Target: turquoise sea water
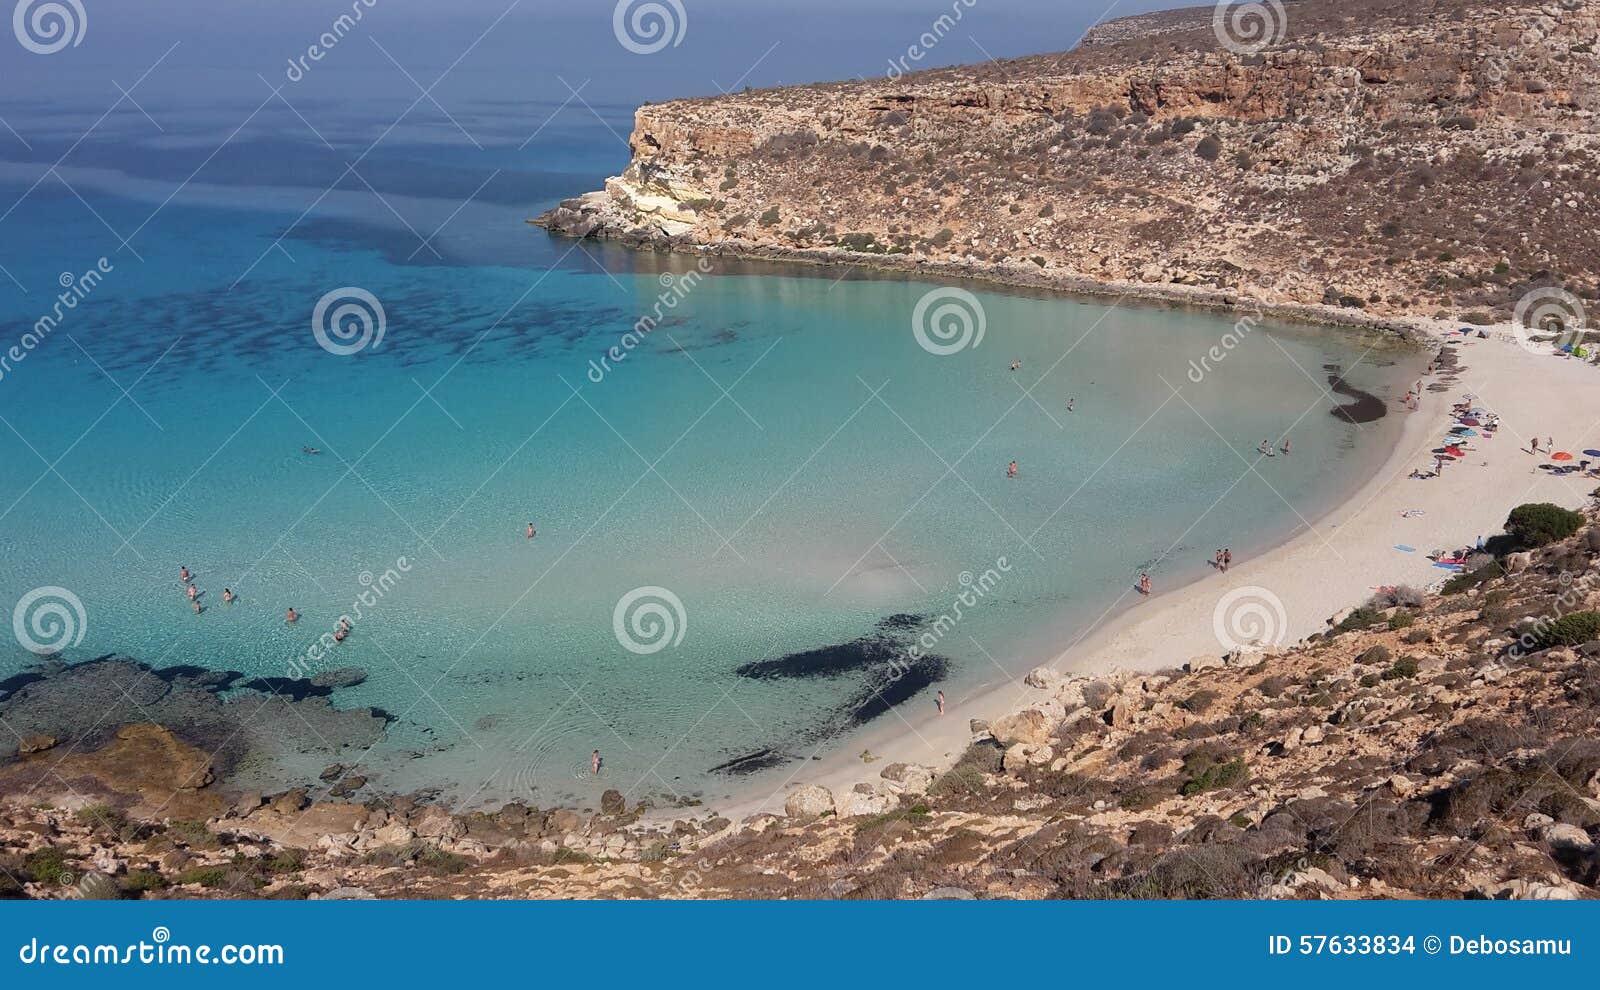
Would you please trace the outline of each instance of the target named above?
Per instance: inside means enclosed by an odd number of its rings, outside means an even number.
[[[1412,370],[1404,357],[1343,334],[1262,326],[1195,382],[1190,367],[1231,328],[1221,317],[970,289],[985,321],[982,344],[939,356],[918,344],[913,317],[933,285],[836,271],[709,267],[548,238],[523,220],[623,165],[611,127],[563,116],[527,149],[506,141],[482,152],[404,129],[341,179],[339,162],[278,107],[214,158],[206,126],[133,140],[131,111],[35,185],[71,138],[71,127],[0,167],[0,264],[0,334],[26,351],[0,378],[0,602],[8,609],[39,587],[67,588],[84,607],[64,659],[123,653],[158,667],[185,663],[274,677],[361,666],[370,677],[335,703],[381,706],[395,721],[361,766],[383,788],[437,787],[459,801],[589,799],[609,785],[633,795],[724,797],[757,781],[779,782],[815,753],[849,745],[859,724],[927,710],[937,682],[953,699],[1047,659],[1019,648],[1042,625],[1077,630],[1134,606],[1127,592],[1143,568],[1164,588],[1202,573],[1213,548],[1262,549],[1358,485],[1387,445],[1392,420],[1359,428],[1330,415],[1329,368],[1392,403]],[[312,322],[319,299],[346,288],[369,292],[383,307],[382,342],[343,356],[318,345]],[[885,681],[884,670],[966,589],[981,582],[986,594],[927,650],[939,660]],[[83,296],[41,340],[22,343],[62,290],[68,272]],[[307,651],[366,592],[352,638],[320,656]],[[37,659],[9,635],[0,646],[0,678]],[[524,107],[471,118],[479,132],[523,127]],[[1295,453],[1257,463],[1255,444],[1289,432]],[[177,576],[181,564],[195,571],[206,611],[192,613]],[[660,313],[654,332],[627,339],[642,315]],[[607,760],[600,781],[587,773],[594,748]],[[594,370],[613,346],[628,356]]]

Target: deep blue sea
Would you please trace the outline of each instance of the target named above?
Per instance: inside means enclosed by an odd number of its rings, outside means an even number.
[[[1267,326],[1250,334],[1196,384],[1190,365],[1231,328],[1216,316],[967,289],[970,297],[864,273],[707,265],[550,238],[525,219],[621,170],[636,102],[739,85],[877,73],[925,15],[903,9],[858,16],[849,45],[818,54],[797,14],[770,57],[749,13],[691,20],[686,48],[640,57],[616,44],[608,3],[587,14],[469,3],[449,16],[379,1],[359,30],[295,83],[284,66],[343,8],[295,3],[280,17],[172,11],[145,21],[91,6],[85,45],[45,56],[0,45],[8,78],[32,81],[0,102],[0,383],[0,604],[44,605],[70,591],[60,625],[0,643],[0,678],[36,662],[40,645],[75,661],[115,652],[158,666],[193,664],[275,677],[360,666],[369,676],[335,703],[379,706],[394,718],[385,738],[360,765],[383,788],[436,787],[458,801],[590,799],[605,785],[639,796],[717,798],[786,774],[880,718],[926,718],[935,683],[956,698],[1040,663],[1038,629],[1074,636],[1107,611],[1114,622],[1141,570],[1166,587],[1201,574],[1215,546],[1246,553],[1275,542],[1363,481],[1392,435],[1386,424],[1358,427],[1330,416],[1329,371],[1392,401],[1410,368],[1356,337]],[[945,48],[944,61],[972,61],[980,37],[1003,54],[1066,46],[1099,13],[1026,5]],[[913,328],[951,300],[984,327],[977,346],[925,348]],[[984,592],[900,677],[881,673],[973,586]],[[325,651],[315,645],[344,613],[356,618],[350,638]],[[1257,463],[1256,443],[1288,434],[1295,453]],[[191,569],[204,611],[193,613],[178,570]],[[587,773],[594,748],[605,751],[605,779]]]

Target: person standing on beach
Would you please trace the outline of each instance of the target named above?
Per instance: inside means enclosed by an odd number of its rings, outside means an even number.
[[[945,712],[945,696],[943,690],[937,692],[936,700],[937,710],[939,715],[943,715]]]
[[[600,773],[602,762],[598,749],[592,751],[591,758],[591,767],[593,775],[599,775]]]
[[[1232,559],[1231,552],[1231,548],[1224,548],[1222,556],[1222,570],[1225,574],[1231,566]]]
[[[1529,454],[1537,454],[1539,450],[1539,438],[1536,436],[1532,438],[1531,437]]]

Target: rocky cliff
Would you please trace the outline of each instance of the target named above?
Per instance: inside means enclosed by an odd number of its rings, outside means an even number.
[[[1600,0],[1557,0],[1544,4],[1441,0],[1409,2],[1302,0],[1248,41],[1249,26],[1215,26],[1208,7],[1102,25],[1076,51],[873,80],[777,89],[648,105],[637,111],[630,167],[603,190],[564,203],[535,221],[553,231],[652,246],[968,274],[1059,286],[1321,307],[1329,318],[1435,317],[1480,322],[1503,320],[1530,286],[1559,284],[1585,299],[1597,296],[1600,72]]]

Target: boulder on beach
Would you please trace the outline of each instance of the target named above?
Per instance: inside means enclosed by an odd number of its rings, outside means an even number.
[[[1041,744],[1049,741],[1060,718],[1055,718],[1044,708],[1035,706],[1001,718],[992,723],[990,732],[999,743],[1008,747],[1018,743]]]
[[[785,813],[791,818],[816,818],[834,808],[834,797],[828,789],[819,785],[806,785],[787,796],[785,803]]]

